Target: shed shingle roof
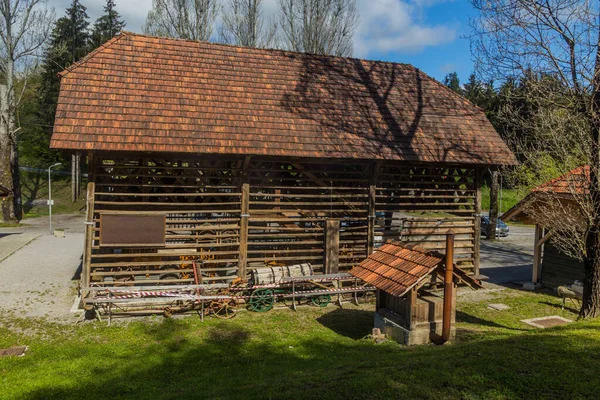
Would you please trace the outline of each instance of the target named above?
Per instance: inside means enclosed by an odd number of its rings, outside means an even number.
[[[490,124],[482,111],[441,84],[410,65],[232,46],[123,33],[63,73],[51,147],[65,149],[209,153],[355,159],[379,159],[462,164],[514,164],[515,158]]]
[[[429,252],[417,246],[393,241],[389,241],[351,270],[350,274],[374,286],[379,289],[398,297],[402,296],[429,274],[443,261],[443,256]]]

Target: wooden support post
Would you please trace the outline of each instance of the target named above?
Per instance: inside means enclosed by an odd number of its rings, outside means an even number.
[[[77,197],[76,196],[76,191],[77,179],[76,175],[77,173],[76,169],[77,162],[77,158],[75,153],[73,153],[71,157],[71,188],[72,202],[75,202]]]
[[[330,219],[326,221],[325,242],[325,274],[334,274],[339,272],[339,242],[340,220]]]
[[[76,179],[75,194],[75,198],[76,200],[80,198],[81,196],[81,186],[82,182],[81,165],[81,153],[77,152],[79,153],[76,153]]]
[[[86,203],[85,234],[84,248],[82,265],[81,280],[81,287],[86,288],[90,287],[90,269],[92,248],[93,244],[94,228],[94,207],[95,185],[93,181],[88,183]],[[81,298],[83,299],[87,296],[87,292],[81,291]]]
[[[473,259],[473,272],[476,276],[480,274],[480,251],[481,229],[481,214],[482,212],[481,207],[482,197],[481,190],[483,170],[477,167],[474,172],[475,203],[474,228],[474,235],[473,242],[474,240]]]
[[[416,311],[417,305],[418,289],[415,285],[406,295],[406,312],[405,319],[408,326],[406,328],[410,330],[415,326],[417,313]]]
[[[371,165],[369,181],[368,213],[367,248],[367,256],[373,253],[374,249],[375,232],[376,212],[376,184],[381,162],[377,162]]]
[[[95,157],[94,152],[90,151],[87,155],[87,164],[88,178],[88,182],[92,182],[95,181]]]
[[[532,281],[534,284],[539,283],[541,276],[542,247],[543,243],[542,239],[544,235],[543,234],[543,228],[537,223],[535,227],[534,244],[534,255],[533,260]]]
[[[249,211],[250,184],[249,181],[249,170],[250,158],[248,155],[244,160],[242,170],[241,197],[240,235],[240,241],[238,265],[238,274],[241,278],[246,279],[246,275],[248,251],[248,239]]]
[[[485,232],[487,240],[494,240],[496,237],[496,229],[498,221],[499,212],[498,207],[498,201],[499,179],[499,173],[496,169],[491,172],[490,196],[490,200],[489,221],[488,228],[487,232]]]

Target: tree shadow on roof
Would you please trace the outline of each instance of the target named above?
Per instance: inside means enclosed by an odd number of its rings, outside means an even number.
[[[432,135],[443,131],[442,121],[444,116],[440,104],[447,110],[464,109],[464,100],[448,95],[433,104],[432,99],[436,97],[436,83],[419,70],[409,65],[366,61],[355,59],[342,59],[304,54],[298,55],[288,55],[293,59],[301,58],[302,66],[300,77],[293,91],[288,91],[282,98],[282,105],[291,112],[317,123],[323,136],[338,145],[342,151],[349,151],[346,145],[351,144],[361,153],[359,158],[372,159],[399,159],[418,162],[445,161],[452,158],[451,153],[460,153],[475,160],[481,160],[481,156],[465,147],[460,137],[444,141],[432,141]]]

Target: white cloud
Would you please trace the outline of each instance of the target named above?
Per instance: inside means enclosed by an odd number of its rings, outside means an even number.
[[[427,7],[443,2],[453,0],[356,0],[360,18],[360,22],[355,35],[354,45],[355,49],[354,53],[358,57],[368,57],[375,53],[412,53],[421,51],[425,48],[451,42],[457,37],[456,30],[451,26],[442,24],[436,25],[430,25],[423,21]],[[146,16],[152,5],[152,0],[116,0],[117,9],[127,23],[126,30],[137,32],[141,32]],[[81,0],[82,4],[87,7],[91,25],[101,15],[105,0]],[[56,9],[56,17],[62,17],[66,8],[71,4],[72,0],[49,0],[48,4]],[[278,0],[264,0],[264,16],[268,18],[275,16],[278,11]]]
[[[453,41],[456,37],[456,29],[446,25],[428,25],[422,22],[420,15],[424,7],[430,6],[443,0],[415,0],[411,1],[391,0],[358,0],[357,5],[360,16],[360,21],[355,38],[355,54],[359,57],[367,57],[374,52],[381,53],[402,52],[407,53],[418,52],[426,47],[439,45]]]

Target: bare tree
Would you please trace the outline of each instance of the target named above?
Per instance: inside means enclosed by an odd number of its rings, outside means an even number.
[[[2,82],[0,86],[0,183],[13,189],[11,195],[2,202],[2,220],[6,222],[19,220],[21,216],[21,198],[17,144],[17,133],[19,129],[16,122],[16,114],[27,83],[27,76],[30,69],[32,57],[36,56],[49,36],[54,14],[45,7],[45,0],[0,0],[0,70]],[[17,92],[16,85],[18,72],[20,76],[21,89]]]
[[[212,35],[214,23],[219,10],[217,0],[153,0],[152,7],[147,16],[146,22],[143,27],[144,33],[157,36],[171,37],[196,40],[208,41]]]
[[[319,54],[327,54],[339,56],[351,56],[353,52],[352,39],[359,19],[354,0],[279,0],[280,18],[280,23],[283,33],[282,41],[284,47],[291,50]]]
[[[562,173],[567,173],[575,163],[588,164],[590,169],[582,186],[580,178],[567,180],[566,189],[578,211],[573,215],[573,208],[564,202],[564,193],[555,193],[551,190],[543,194],[543,203],[530,211],[559,233],[554,242],[564,251],[577,254],[584,261],[585,271],[583,304],[580,313],[582,317],[600,317],[600,25],[598,19],[600,15],[600,3],[590,0],[470,0],[480,15],[472,23],[472,48],[479,70],[496,79],[513,79],[517,77],[531,77],[528,90],[522,94],[534,107],[527,117],[516,121],[510,119],[520,113],[504,109],[504,118],[522,129],[516,130],[532,132],[534,138],[515,135],[512,141],[524,164],[532,166],[549,158],[555,168]]]
[[[234,44],[249,47],[272,47],[275,41],[277,30],[277,24],[272,21],[265,21],[262,8],[263,0],[230,0],[227,8],[223,10],[222,19],[222,23],[220,27],[220,39],[223,43],[230,44]]]

